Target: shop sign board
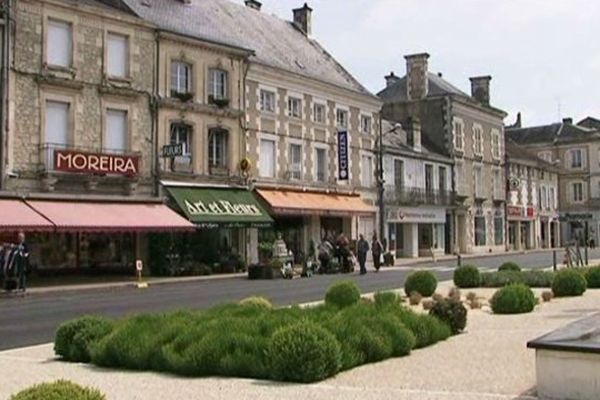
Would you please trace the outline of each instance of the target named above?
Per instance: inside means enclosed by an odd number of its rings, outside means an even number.
[[[589,221],[593,219],[593,215],[590,213],[567,213],[565,214],[560,216],[559,219],[561,221],[567,222],[571,221],[575,222],[576,221]]]
[[[164,145],[162,148],[162,157],[167,158],[171,158],[181,156],[183,155],[183,143],[178,143],[174,144]]]
[[[397,223],[446,223],[446,214],[445,209],[441,208],[440,209],[432,208],[406,208],[392,208],[387,211],[387,218],[388,222]]]
[[[348,148],[348,131],[339,131],[338,134],[338,180],[349,180],[349,171]]]
[[[508,217],[521,217],[523,216],[523,212],[521,207],[515,206],[507,206],[507,213]]]
[[[76,173],[100,174],[105,175],[109,174],[116,175],[121,175],[130,177],[138,175],[139,160],[139,156],[135,155],[96,153],[67,150],[58,150],[57,148],[54,152],[54,170],[59,171]]]
[[[528,207],[527,210],[527,216],[528,218],[532,218],[535,217],[535,209],[532,207]]]
[[[261,210],[254,204],[250,204],[234,203],[230,201],[224,200],[210,202],[198,201],[192,202],[186,199],[185,202],[187,208],[187,212],[192,216],[207,215],[251,216],[261,216],[262,214]]]

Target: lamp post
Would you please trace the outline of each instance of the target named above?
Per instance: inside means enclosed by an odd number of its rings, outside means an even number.
[[[390,129],[383,134],[383,120],[380,114],[379,126],[378,163],[377,185],[378,189],[379,221],[379,240],[383,242],[385,235],[385,230],[384,187],[385,182],[384,179],[384,172],[383,167],[384,163],[383,158],[384,154],[383,149],[383,136],[402,128],[401,124],[397,123]]]

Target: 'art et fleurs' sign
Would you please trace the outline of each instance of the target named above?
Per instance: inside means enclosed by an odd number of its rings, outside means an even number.
[[[95,153],[66,150],[54,150],[54,170],[66,172],[97,174],[103,174],[122,175],[130,177],[138,175],[139,160],[139,156],[135,155],[109,154]]]
[[[189,214],[194,216],[203,215],[221,215],[244,216],[261,216],[262,212],[256,205],[250,204],[233,203],[229,201],[223,200],[210,202],[197,201],[193,203],[187,200],[184,201]]]

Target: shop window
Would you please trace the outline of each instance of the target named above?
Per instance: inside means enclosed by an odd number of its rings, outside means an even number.
[[[208,88],[209,102],[212,102],[214,100],[223,100],[227,98],[227,87],[228,75],[226,71],[219,69],[209,69],[209,83]]]
[[[293,97],[289,97],[288,100],[288,116],[295,118],[301,118],[302,116],[302,100],[299,98]]]
[[[344,129],[348,128],[348,111],[339,109],[337,110],[336,111],[336,123],[338,128],[344,128]]]
[[[129,45],[127,36],[112,33],[108,33],[108,46],[107,55],[108,59],[107,66],[107,74],[111,77],[115,77],[124,78],[128,77],[129,73],[128,69],[129,69],[128,61],[129,57]]]
[[[267,112],[271,112],[271,113],[275,112],[276,98],[275,92],[267,90],[261,89],[260,92],[260,101],[261,111]]]
[[[192,173],[192,155],[191,151],[192,135],[192,127],[186,124],[180,123],[171,123],[170,138],[170,144],[182,144],[182,155],[175,157],[171,160],[170,167],[173,172],[185,172]]]
[[[123,110],[107,109],[106,112],[106,127],[105,150],[112,152],[125,152],[128,148],[128,116],[127,111]]]
[[[373,161],[372,157],[367,155],[363,155],[362,158],[362,169],[361,167],[362,177],[361,177],[363,187],[371,187],[373,182]]]
[[[46,45],[47,55],[46,60],[48,64],[52,66],[71,67],[72,63],[72,50],[73,46],[72,33],[72,26],[70,23],[56,20],[49,20],[48,24],[47,41]]]
[[[225,129],[209,129],[209,153],[208,157],[209,161],[209,166],[211,170],[211,174],[215,172],[214,169],[220,169],[227,168],[227,155],[228,133]]]
[[[477,216],[474,218],[475,238],[475,246],[482,246],[486,245],[486,221],[484,216]]]
[[[175,97],[182,94],[189,94],[191,90],[192,65],[181,61],[171,61],[171,85],[170,90],[171,96]]]
[[[314,122],[323,124],[324,123],[325,123],[326,110],[326,106],[324,104],[316,103],[315,102],[313,109],[314,118]]]
[[[502,245],[503,243],[504,229],[504,218],[501,216],[496,216],[494,219],[494,241],[495,245]]]
[[[276,164],[276,142],[273,140],[265,139],[261,139],[260,144],[259,171],[261,177],[271,178],[275,178]]]
[[[290,161],[291,169],[290,174],[292,179],[297,180],[302,180],[302,146],[299,144],[290,144]]]
[[[434,241],[433,246],[436,249],[444,249],[445,247],[445,224],[433,224],[434,233],[433,237]]]
[[[327,169],[327,158],[326,149],[322,148],[316,148],[315,151],[315,158],[316,180],[319,182],[326,182],[328,178]]]

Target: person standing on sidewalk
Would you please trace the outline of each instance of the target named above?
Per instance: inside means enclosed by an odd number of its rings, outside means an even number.
[[[366,262],[367,256],[369,249],[369,244],[364,238],[363,234],[359,234],[359,239],[357,243],[357,255],[358,261],[360,268],[360,274],[363,275],[367,273],[366,266]]]
[[[381,266],[381,258],[383,250],[383,247],[381,243],[378,239],[377,233],[374,233],[371,248],[372,252],[375,271],[378,272]]]
[[[28,268],[29,250],[28,246],[25,240],[25,236],[24,232],[19,232],[18,237],[18,243],[15,249],[16,252],[15,257],[16,268],[18,283],[18,289],[24,293],[25,293],[26,289],[26,276]]]

